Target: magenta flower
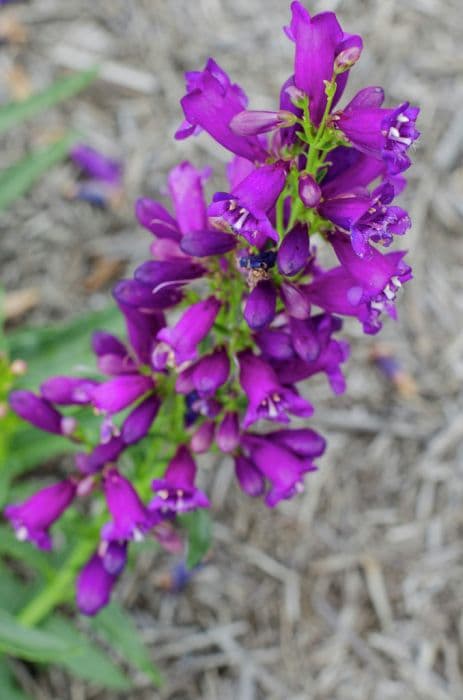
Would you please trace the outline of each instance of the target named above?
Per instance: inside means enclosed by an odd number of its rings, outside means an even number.
[[[10,407],[17,415],[37,428],[46,432],[54,433],[60,435],[68,435],[72,433],[75,426],[74,420],[66,418],[55,409],[50,402],[26,390],[19,390],[11,392],[9,399]]]
[[[107,504],[113,520],[102,527],[102,536],[104,540],[113,541],[141,540],[146,532],[151,528],[152,524],[150,516],[131,483],[114,468],[110,468],[103,477],[103,486]]]
[[[179,513],[201,508],[206,508],[210,506],[207,496],[195,486],[196,465],[187,448],[181,444],[170,462],[162,479],[156,479],[151,483],[156,495],[149,505],[150,511],[155,513],[159,511],[163,513]]]
[[[96,614],[109,603],[113,587],[117,580],[117,576],[109,572],[105,567],[102,557],[96,551],[81,571],[76,582],[76,602],[79,610],[83,615],[92,616]]]

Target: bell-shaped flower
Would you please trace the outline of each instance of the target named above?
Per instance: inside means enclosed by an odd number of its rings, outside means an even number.
[[[95,552],[80,572],[76,581],[76,600],[77,606],[80,612],[85,615],[90,616],[96,615],[99,611],[109,603],[112,591],[118,577],[107,570],[104,565],[103,559],[98,552]]]
[[[162,479],[157,479],[152,482],[152,487],[156,494],[149,506],[150,511],[165,513],[169,512],[176,513],[185,512],[199,508],[208,508],[210,504],[206,495],[195,486],[196,470],[196,465],[187,448],[181,444],[170,462]]]
[[[111,467],[105,472],[103,480],[103,487],[108,508],[113,520],[102,527],[102,539],[109,541],[115,541],[142,540],[145,533],[152,527],[150,515],[129,480],[122,476],[115,467]]]

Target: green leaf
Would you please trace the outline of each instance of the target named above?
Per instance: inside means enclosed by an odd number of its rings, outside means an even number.
[[[30,697],[25,695],[18,687],[8,665],[7,659],[0,659],[0,688],[2,696],[6,700],[30,700]]]
[[[39,662],[55,662],[64,658],[75,651],[76,646],[75,642],[65,641],[60,637],[43,631],[26,627],[16,621],[14,617],[5,611],[0,609],[0,652],[23,659]]]
[[[59,665],[64,667],[75,676],[97,684],[109,689],[122,691],[131,689],[132,684],[126,676],[101,648],[77,630],[75,626],[61,616],[55,615],[47,621],[43,627],[47,632],[62,640],[65,645],[74,643],[77,647],[72,654],[59,660]]]
[[[198,510],[182,515],[180,519],[182,525],[187,529],[188,535],[188,549],[186,565],[190,569],[199,564],[210,548],[211,544],[212,534],[211,518],[209,512],[203,509]]]
[[[16,199],[26,193],[35,182],[49,169],[56,163],[66,156],[71,146],[76,139],[76,133],[68,133],[63,137],[47,147],[42,148],[25,157],[13,165],[3,171],[0,176],[0,210],[4,209]]]
[[[30,566],[39,571],[45,577],[50,577],[53,573],[53,569],[50,563],[50,559],[49,555],[33,546],[30,542],[21,542],[17,540],[11,528],[6,526],[0,526],[0,554],[25,562]]]
[[[0,109],[0,133],[21,122],[36,115],[73,96],[89,85],[97,76],[98,71],[95,67],[95,69],[78,72],[56,81],[48,88],[43,91],[32,96],[28,99],[8,104]]]
[[[102,611],[92,621],[92,625],[96,632],[101,634],[114,650],[133,666],[143,672],[152,680],[155,685],[160,686],[163,681],[160,672],[152,662],[148,650],[143,643],[139,633],[130,616],[119,606],[114,602]]]
[[[0,598],[2,607],[12,613],[16,612],[25,605],[33,593],[34,589],[30,586],[25,585],[18,577],[14,575],[5,567],[3,567],[0,576]]]

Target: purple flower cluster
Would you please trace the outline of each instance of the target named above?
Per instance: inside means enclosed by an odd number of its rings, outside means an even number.
[[[402,174],[410,165],[409,150],[419,135],[414,125],[419,110],[406,103],[386,109],[381,88],[365,87],[344,107],[339,107],[349,72],[361,55],[362,39],[344,32],[333,12],[311,16],[299,2],[292,2],[292,21],[285,31],[295,46],[294,72],[283,85],[276,111],[248,111],[246,95],[211,58],[202,71],[186,73],[186,94],[181,101],[185,118],[175,135],[180,140],[205,131],[231,153],[227,190],[206,198],[205,185],[210,173],[184,161],[170,172],[167,183],[173,210],[152,199],[138,199],[135,211],[139,223],[153,235],[150,259],[114,287],[114,297],[126,323],[127,343],[104,331],[95,333],[92,344],[101,378],[53,377],[42,384],[38,395],[25,391],[12,393],[11,406],[20,416],[40,429],[81,441],[77,414],[67,407],[89,408],[101,417],[99,442],[77,454],[75,475],[4,511],[21,539],[32,539],[39,547],[50,547],[49,529],[74,499],[102,489],[111,519],[102,526],[99,545],[77,580],[78,606],[85,614],[93,614],[108,602],[113,585],[125,566],[128,543],[153,535],[169,550],[181,546],[175,527],[176,514],[209,506],[208,497],[197,487],[194,455],[215,449],[232,457],[239,487],[251,497],[263,496],[269,508],[303,490],[305,474],[316,469],[314,461],[325,451],[325,439],[311,428],[285,428],[292,416],[308,419],[315,409],[297,385],[312,375],[325,374],[335,395],[346,390],[342,367],[350,352],[347,343],[338,337],[345,317],[356,317],[367,335],[380,331],[384,313],[394,318],[396,294],[412,274],[402,251],[384,252],[396,235],[403,235],[411,224],[407,213],[392,202],[407,184]],[[147,436],[162,411],[162,428],[176,449],[162,477],[152,480],[153,499],[145,503],[116,463],[125,450]],[[101,160],[102,178],[118,180],[120,173],[115,165]],[[83,166],[90,156],[95,171],[94,153],[79,151]]]

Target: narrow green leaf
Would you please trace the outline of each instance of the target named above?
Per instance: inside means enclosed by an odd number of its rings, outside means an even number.
[[[0,598],[2,607],[6,609],[9,613],[14,613],[24,606],[34,592],[34,588],[30,585],[25,584],[5,567],[2,567],[0,578]]]
[[[36,115],[73,96],[89,85],[97,76],[98,70],[97,68],[76,73],[56,81],[48,88],[41,92],[33,95],[28,99],[8,104],[0,109],[0,133],[21,122]]]
[[[181,523],[186,528],[188,535],[188,550],[186,563],[188,568],[192,568],[199,564],[210,548],[211,544],[212,534],[211,518],[209,512],[203,509],[199,509],[181,516]]]
[[[61,616],[56,615],[46,621],[43,627],[47,632],[58,638],[62,639],[64,644],[74,644],[78,646],[72,654],[59,660],[59,665],[64,667],[75,676],[92,682],[109,689],[121,691],[128,690],[133,686],[130,680],[118,667],[101,648],[77,630],[73,624]]]
[[[60,637],[43,631],[26,627],[16,621],[14,617],[5,611],[0,609],[0,652],[31,661],[42,662],[55,662],[64,658],[75,651],[76,642],[65,641]]]
[[[44,173],[56,163],[66,156],[72,144],[76,139],[76,133],[69,133],[49,146],[40,149],[25,157],[10,167],[4,170],[0,176],[0,210],[4,209],[16,199],[26,193],[30,188],[41,176]]]
[[[97,633],[101,634],[114,650],[133,666],[142,671],[152,680],[155,685],[160,686],[163,682],[161,674],[150,658],[149,651],[145,646],[136,627],[129,614],[114,602],[102,611],[92,620],[92,625]]]

